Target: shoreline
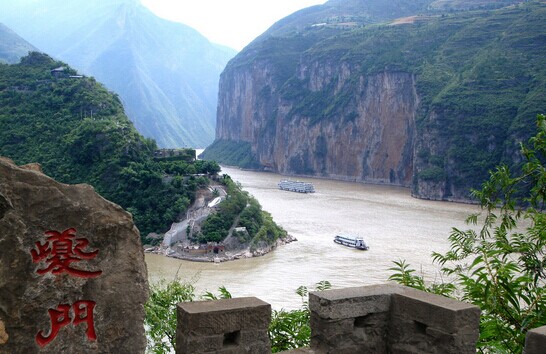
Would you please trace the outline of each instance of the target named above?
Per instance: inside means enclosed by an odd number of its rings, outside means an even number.
[[[287,235],[285,238],[276,240],[273,244],[257,248],[251,251],[249,246],[242,249],[231,250],[227,250],[221,254],[210,253],[206,254],[190,254],[186,252],[181,252],[169,247],[156,246],[144,248],[144,253],[151,253],[165,256],[166,257],[195,262],[208,262],[219,263],[263,256],[273,251],[278,247],[284,245],[297,241],[295,237],[291,235]]]
[[[300,178],[316,179],[318,180],[335,181],[359,184],[380,186],[384,186],[400,188],[409,191],[412,198],[428,201],[446,202],[471,205],[479,205],[479,201],[472,199],[462,198],[447,198],[439,199],[415,195],[412,191],[411,186],[407,186],[388,183],[389,182],[375,181],[361,180],[354,178],[350,178],[346,176],[334,175],[329,176],[309,175],[283,173],[266,169],[248,168],[242,168],[238,166],[226,165],[219,163],[220,167],[238,169],[242,171],[277,174],[283,177],[293,178],[291,177]]]

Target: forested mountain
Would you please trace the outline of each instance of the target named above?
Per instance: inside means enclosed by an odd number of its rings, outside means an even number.
[[[19,63],[20,58],[26,55],[32,51],[36,51],[37,49],[14,32],[10,29],[1,23],[0,24],[0,63]]]
[[[0,20],[38,48],[68,63],[84,74],[93,76],[120,96],[128,116],[143,135],[154,138],[161,147],[204,147],[213,141],[219,76],[227,61],[237,53],[231,49],[213,44],[190,27],[158,18],[136,0],[103,0],[99,1],[77,0],[19,0],[2,2],[0,6]]]
[[[304,175],[411,187],[414,195],[423,198],[451,200],[468,200],[470,188],[476,188],[487,178],[489,169],[502,162],[517,166],[518,143],[527,139],[533,130],[536,115],[546,110],[546,27],[542,24],[546,14],[546,4],[542,1],[428,1],[331,0],[325,4],[300,11],[278,22],[229,62],[221,77],[216,136],[215,143],[204,152],[205,157],[240,166],[270,170],[290,175]]]
[[[18,164],[39,162],[46,174],[64,183],[89,183],[102,195],[130,211],[144,238],[151,231],[159,232],[166,231],[179,214],[184,212],[194,198],[196,190],[208,183],[205,177],[176,177],[170,182],[162,181],[171,163],[162,163],[152,159],[157,146],[153,140],[143,138],[136,130],[125,114],[118,96],[108,91],[93,78],[83,77],[64,63],[55,61],[45,54],[33,52],[18,64],[0,64],[0,156],[11,158]],[[184,175],[186,170],[192,174],[216,172],[215,163],[191,162],[178,162],[177,173]]]
[[[159,242],[157,237],[148,238],[149,232],[162,233],[168,230],[172,223],[184,219],[199,191],[200,199],[205,194],[215,195],[208,188],[214,179],[214,186],[223,185],[229,194],[205,220],[200,220],[202,228],[191,229],[194,242],[203,243],[211,241],[220,242],[230,234],[230,228],[237,226],[246,227],[247,232],[231,238],[254,247],[270,245],[287,236],[286,232],[275,224],[270,215],[261,209],[260,204],[227,176],[217,179],[220,168],[215,162],[195,160],[195,149],[177,150],[174,156],[157,157],[157,143],[140,135],[126,116],[118,96],[108,91],[93,78],[82,76],[63,62],[55,61],[45,54],[32,52],[17,64],[0,64],[0,153],[0,157],[9,157],[19,164],[39,162],[46,174],[63,183],[89,183],[104,197],[120,205],[132,214],[144,242]]]

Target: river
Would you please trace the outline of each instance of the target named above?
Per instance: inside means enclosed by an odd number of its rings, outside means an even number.
[[[430,280],[439,279],[438,267],[432,263],[430,254],[434,251],[442,252],[448,249],[448,238],[452,227],[468,228],[464,221],[467,215],[478,210],[478,206],[456,203],[419,200],[411,197],[409,189],[396,187],[307,178],[300,179],[315,184],[316,194],[303,194],[278,190],[277,184],[283,177],[275,173],[255,172],[223,167],[222,173],[227,173],[259,201],[264,209],[272,214],[274,220],[298,240],[261,257],[222,263],[203,263],[184,261],[153,254],[146,254],[150,282],[156,282],[163,278],[169,280],[178,275],[182,281],[190,281],[196,286],[198,295],[206,290],[215,292],[218,287],[224,285],[234,297],[255,296],[271,304],[276,309],[292,309],[301,306],[301,299],[294,292],[301,284],[312,288],[314,284],[322,280],[329,280],[335,288],[376,284],[386,282],[390,274],[393,260],[405,259],[419,274],[423,274]],[[370,249],[362,251],[341,246],[333,242],[333,237],[338,233],[349,233],[363,236]]]

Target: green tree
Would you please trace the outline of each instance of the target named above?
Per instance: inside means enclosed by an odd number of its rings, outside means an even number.
[[[151,352],[159,354],[170,353],[174,350],[176,341],[176,329],[177,325],[176,314],[176,308],[178,303],[183,302],[190,302],[196,300],[195,287],[190,283],[182,283],[176,278],[168,283],[164,280],[150,287],[150,297],[145,306],[146,317],[145,318],[146,332],[148,339],[148,348]],[[214,300],[231,298],[231,293],[223,286],[218,289],[219,295],[207,292],[199,298],[205,300]]]
[[[481,307],[480,334],[478,349],[482,352],[521,353],[524,346],[527,331],[546,324],[546,257],[546,215],[544,211],[546,199],[546,116],[539,115],[537,121],[537,134],[529,140],[528,146],[520,145],[523,161],[520,169],[512,171],[505,165],[498,166],[483,185],[481,190],[473,190],[473,194],[481,204],[482,212],[468,217],[467,222],[474,227],[468,230],[453,229],[449,237],[451,248],[444,254],[433,252],[433,260],[441,266],[441,272],[454,281],[456,285],[437,284],[427,285],[422,277],[413,274],[413,270],[403,261],[395,262],[394,274],[389,278],[405,285],[458,298]]]
[[[272,315],[272,319],[268,331],[273,353],[304,347],[310,344],[311,329],[310,326],[310,312],[308,300],[308,288],[304,286],[300,286],[295,292],[301,297],[302,303],[302,308],[290,311],[282,310],[273,310]],[[327,281],[320,281],[315,286],[315,291],[321,291],[326,290],[331,288],[331,283]]]
[[[188,302],[196,300],[195,289],[191,283],[182,283],[176,278],[170,282],[162,281],[150,287],[150,297],[145,306],[146,315],[145,322],[148,341],[148,350],[154,353],[160,354],[172,352],[175,347],[177,321],[176,320],[176,307],[179,302]],[[268,331],[273,353],[306,346],[310,344],[310,312],[307,299],[309,290],[304,286],[300,286],[296,292],[302,298],[302,308],[290,311],[281,310],[272,312],[272,319]],[[218,294],[207,292],[199,297],[202,300],[232,299],[231,293],[222,285],[218,290]],[[315,290],[320,291],[330,289],[332,285],[327,281],[321,281],[315,285]]]
[[[176,330],[176,307],[179,302],[184,302],[193,301],[195,297],[195,289],[193,285],[189,283],[181,283],[176,279],[168,283],[164,281],[150,287],[150,296],[148,301],[145,305],[145,324],[147,328],[148,345],[148,349],[155,353],[168,353],[175,348]]]

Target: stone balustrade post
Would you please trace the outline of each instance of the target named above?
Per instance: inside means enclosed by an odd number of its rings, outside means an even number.
[[[216,353],[231,354],[250,353],[254,354],[271,353],[271,347],[268,335],[268,327],[271,320],[271,306],[267,303],[254,297],[226,299],[214,301],[203,301],[183,303],[179,303],[177,307],[177,321],[176,354]]]
[[[397,285],[387,284],[325,291],[310,293],[311,325],[312,331],[310,347],[318,353],[328,352],[343,353],[439,353],[475,353],[479,332],[479,319],[480,311],[478,307],[436,295]]]
[[[523,349],[523,354],[542,354],[546,353],[546,326],[541,326],[543,327],[536,328],[527,332],[524,350]]]
[[[409,288],[403,288],[401,291],[392,295],[390,324],[389,329],[389,344],[391,353],[470,354],[476,354],[476,344],[479,338],[480,309],[476,306],[441,296]]]

